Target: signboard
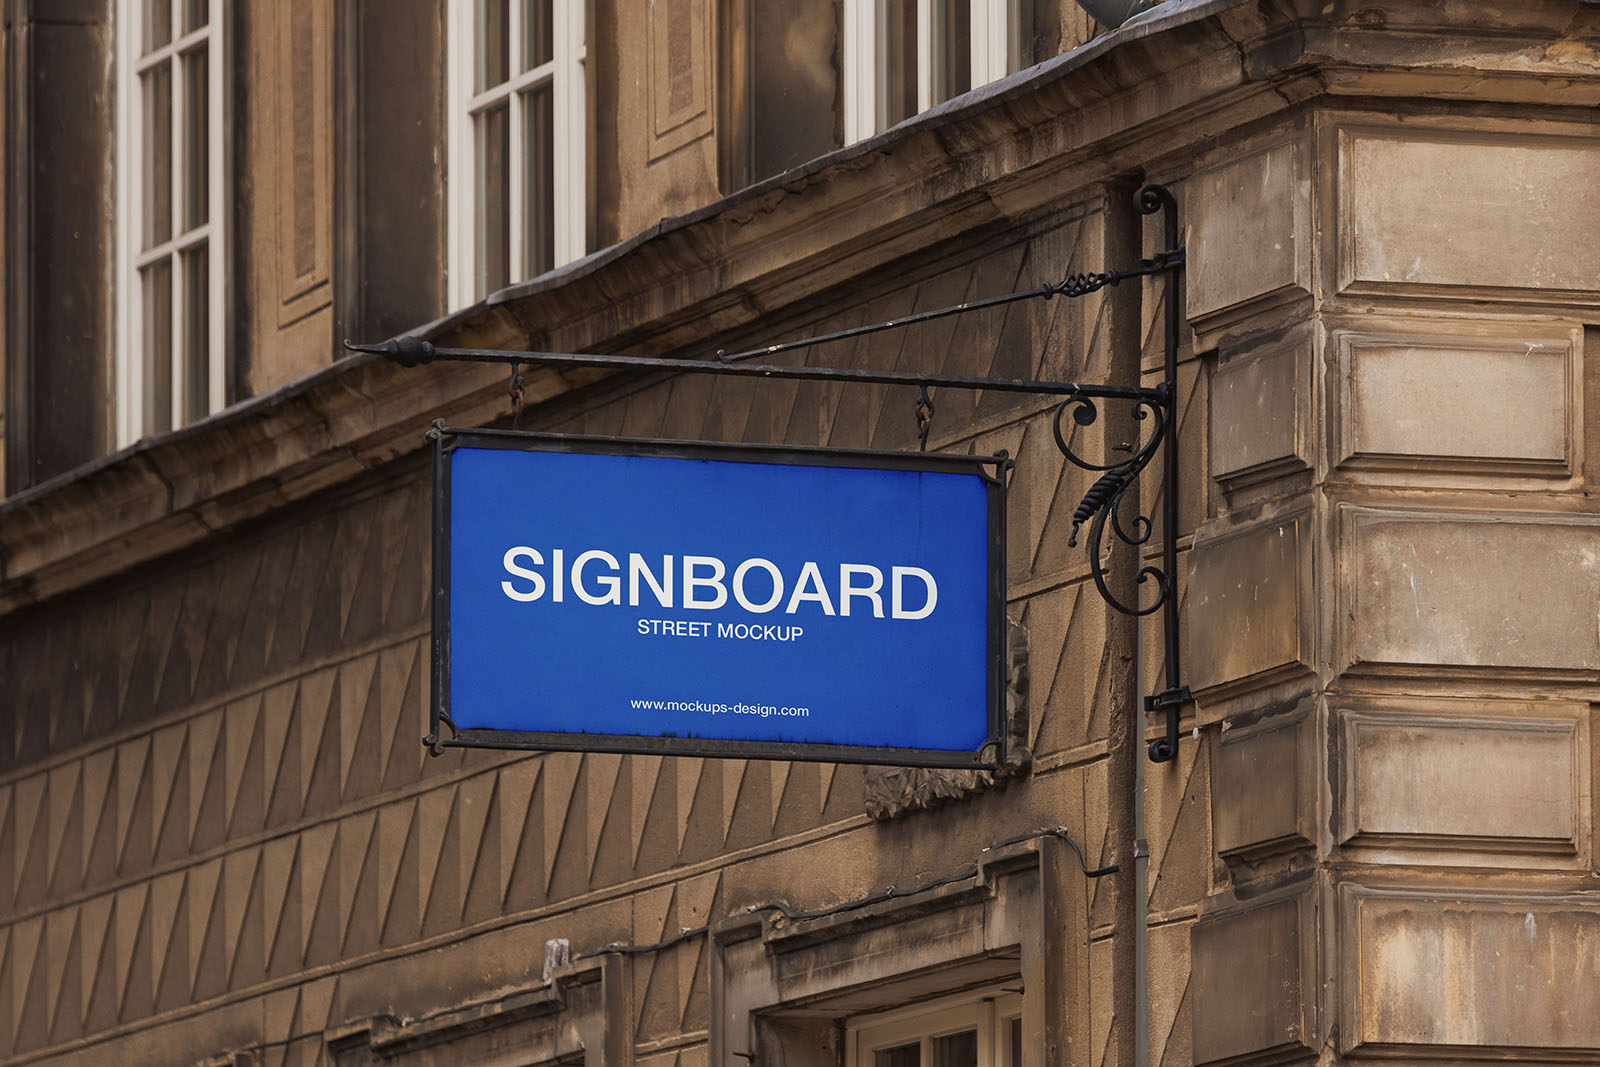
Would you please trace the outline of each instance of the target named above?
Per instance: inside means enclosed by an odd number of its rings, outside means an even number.
[[[435,452],[434,736],[439,746],[569,749],[963,767],[990,766],[1003,757],[1001,641],[1004,597],[1004,458],[631,441],[501,432],[444,430]]]

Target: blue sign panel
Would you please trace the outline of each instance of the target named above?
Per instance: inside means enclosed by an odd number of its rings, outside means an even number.
[[[443,525],[436,551],[436,709],[455,733],[446,744],[741,755],[967,766],[996,761],[1003,532],[1002,459],[632,442],[537,435],[448,432],[437,458]]]

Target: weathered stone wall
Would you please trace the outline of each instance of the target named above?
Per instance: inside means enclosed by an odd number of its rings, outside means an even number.
[[[1570,113],[1515,119],[1465,108],[1453,114],[1321,107],[1296,127],[1257,135],[1203,166],[1191,186],[1213,194],[1192,204],[1190,316],[1201,344],[1213,349],[1212,506],[1192,549],[1186,627],[1192,679],[1217,763],[1213,832],[1231,884],[1208,902],[1195,936],[1196,1062],[1261,1062],[1320,1054],[1491,1057],[1537,1062],[1600,1055],[1600,973],[1587,946],[1600,936],[1600,889],[1595,858],[1593,699],[1600,661],[1597,511],[1588,488],[1600,457],[1584,430],[1596,415],[1596,375],[1587,365],[1599,273],[1591,262],[1600,205],[1576,176],[1600,163],[1600,126]],[[1230,256],[1246,230],[1274,251],[1254,257]],[[1264,1016],[1239,1009],[1250,1002],[1278,1005]]]
[[[564,753],[514,759],[458,751],[426,758],[428,484],[419,457],[404,458],[197,551],[12,614],[0,632],[0,666],[19,707],[0,785],[1,989],[1,1048],[24,1060],[49,1050],[60,1062],[171,1061],[283,1041],[307,1057],[333,1032],[342,1057],[372,1055],[419,1039],[381,1020],[416,1020],[543,984],[543,941],[565,937],[579,955],[615,942],[649,943],[774,902],[811,909],[996,863],[1011,890],[998,913],[982,891],[954,900],[947,934],[931,940],[913,924],[878,945],[879,959],[825,989],[965,963],[945,984],[1049,973],[1079,954],[1082,974],[1058,1021],[1029,1023],[1084,1062],[1101,1057],[1112,1019],[1104,952],[1112,937],[1108,883],[1089,886],[1058,842],[1026,844],[990,858],[981,850],[1004,837],[1059,824],[1086,847],[1090,864],[1105,862],[1106,614],[1066,536],[1087,476],[1059,460],[1044,399],[938,391],[931,447],[1010,452],[1019,463],[1009,503],[1010,612],[1031,650],[1023,724],[1033,771],[969,799],[880,823],[866,817],[860,767]],[[529,413],[523,425],[591,433],[914,449],[913,395],[906,391],[683,378],[599,386]],[[726,341],[825,330],[1016,289],[1100,259],[1098,204],[1092,200],[954,254],[912,257],[872,288],[852,286]],[[1024,377],[1105,378],[1105,349],[1096,339],[1105,298],[1029,302],[853,343],[819,357],[851,365]],[[705,936],[659,953],[611,958],[603,1037],[643,1063],[707,1063],[719,946]],[[1191,911],[1206,886],[1204,857],[1192,843],[1152,886],[1163,907]],[[1049,934],[1050,956],[1039,956],[1044,910],[1076,917]],[[731,948],[736,985],[760,976]],[[1036,888],[1040,849],[1054,866],[1047,892]],[[1198,777],[1173,812],[1204,803]],[[1097,456],[1098,426],[1075,442]],[[780,977],[773,994],[786,1002],[799,994]],[[1157,1013],[1171,1031],[1176,1000]]]

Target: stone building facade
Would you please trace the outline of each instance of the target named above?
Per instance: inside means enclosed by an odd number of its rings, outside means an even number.
[[[850,84],[859,4],[682,0],[557,5],[549,63],[576,63],[584,93],[563,112],[580,157],[523,156],[519,180],[569,167],[560,240],[525,205],[512,259],[564,265],[496,276],[492,225],[462,253],[462,142],[460,105],[500,90],[459,82],[464,4],[185,0],[144,44],[126,42],[131,2],[10,0],[4,10],[4,498],[0,506],[0,1059],[7,1063],[846,1065],[951,1057],[1007,1067],[1392,1062],[1600,1062],[1600,868],[1595,854],[1600,583],[1598,374],[1584,356],[1600,338],[1600,8],[1573,0],[1455,3],[1168,0],[1112,32],[1049,0],[1003,8],[1010,51],[983,83],[875,133]],[[1180,383],[1183,741],[1174,763],[1144,764],[1139,696],[1156,689],[1161,629],[1107,612],[1068,533],[1089,479],[1056,452],[1048,397],[940,392],[928,447],[1015,456],[1008,508],[1009,727],[1029,758],[992,779],[824,764],[556,753],[426,755],[430,479],[423,434],[431,421],[625,436],[915,449],[909,390],[528,369],[521,415],[512,415],[501,370],[456,364],[407,370],[338,345],[412,331],[441,344],[689,358],[871,322],[1135,261],[1160,241],[1129,195],[1144,180],[1176,192],[1187,250]],[[1159,379],[1163,289],[1127,283],[1081,299],[1024,302],[792,356],[837,366],[1127,383]],[[129,236],[124,207],[172,175],[129,174],[128,159],[182,142],[172,188],[192,197],[169,234]],[[178,90],[168,142],[131,135],[128,113],[170,71]],[[1078,440],[1092,455],[1138,431],[1128,413],[1109,409]],[[508,81],[536,149],[540,73]],[[125,330],[166,305],[180,325],[142,348]],[[141,307],[128,290],[181,276],[196,286]],[[1137,564],[1124,551],[1109,564],[1126,592]],[[138,375],[153,342],[174,372]]]

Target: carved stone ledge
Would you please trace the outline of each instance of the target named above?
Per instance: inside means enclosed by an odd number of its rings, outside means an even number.
[[[866,812],[875,820],[885,821],[915,810],[930,809],[983,792],[995,784],[996,778],[993,772],[985,771],[907,767],[874,767],[866,773],[864,783]]]
[[[1032,755],[1028,745],[1028,699],[1029,683],[1027,635],[1025,628],[1014,623],[1009,626],[1005,719],[1006,755],[995,771],[906,767],[871,767],[864,776],[864,804],[867,814],[876,821],[886,821],[916,810],[926,810],[975,796],[1031,771]]]

